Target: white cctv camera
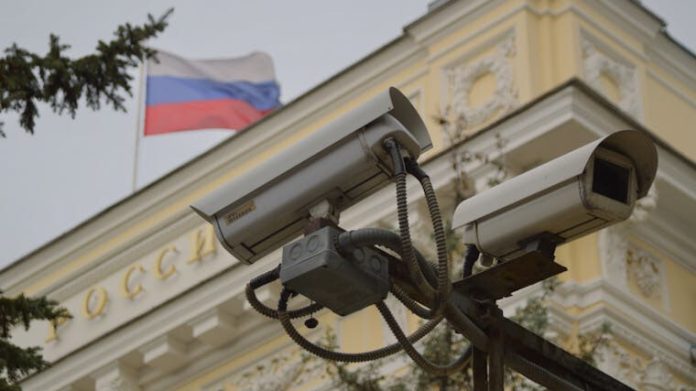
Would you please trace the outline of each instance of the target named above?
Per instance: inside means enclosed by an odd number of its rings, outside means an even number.
[[[310,209],[327,200],[337,214],[377,190],[392,177],[392,160],[382,147],[386,137],[395,139],[407,155],[415,159],[432,145],[425,125],[410,101],[397,89],[391,88],[375,98],[239,177],[191,206],[200,215],[214,225],[219,240],[228,251],[240,260],[250,264],[300,234],[310,218]]]
[[[463,231],[463,242],[476,246],[483,255],[494,257],[501,261],[509,260],[521,254],[529,243],[544,237],[558,244],[572,240],[628,218],[631,214],[636,200],[646,195],[655,177],[657,168],[657,154],[656,147],[648,136],[638,131],[627,130],[617,132],[577,149],[466,200],[457,206],[453,219],[453,228]]]

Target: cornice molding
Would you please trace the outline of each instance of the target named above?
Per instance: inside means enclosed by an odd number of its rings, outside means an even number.
[[[646,11],[646,9],[629,0],[583,0],[583,3],[587,4],[592,7],[599,9],[602,14],[605,15],[615,22],[630,28],[629,32],[644,37],[654,37],[663,31],[665,25],[663,21],[652,14]]]
[[[429,13],[404,28],[404,34],[412,37],[414,41],[424,46],[428,46],[433,42],[438,40],[447,35],[448,35],[474,20],[478,19],[489,11],[504,4],[504,0],[465,0],[461,1],[451,1]]]
[[[647,305],[625,290],[616,287],[614,283],[603,277],[580,284],[572,282],[565,282],[559,286],[552,299],[560,305],[560,311],[573,307],[580,309],[589,309],[572,318],[578,322],[579,332],[585,333],[600,329],[605,321],[631,331],[630,334],[640,336],[642,342],[636,348],[644,353],[658,352],[665,357],[669,357],[674,369],[685,373],[696,378],[696,374],[690,373],[689,352],[690,341],[696,340],[696,334],[673,322],[657,311]],[[613,332],[620,339],[622,332]],[[604,303],[600,306],[595,306],[596,303]]]
[[[696,55],[678,46],[673,42],[665,37],[658,37],[653,41],[645,44],[646,48],[645,50],[648,57],[655,65],[659,66],[668,71],[669,74],[680,82],[686,84],[692,92],[696,89]]]
[[[681,91],[679,87],[661,76],[658,73],[651,69],[648,69],[646,75],[650,78],[654,80],[669,91],[678,97],[686,104],[696,109],[696,100],[689,97],[685,92]]]

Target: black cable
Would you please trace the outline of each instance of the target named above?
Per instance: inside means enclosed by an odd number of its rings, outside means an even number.
[[[437,250],[438,268],[438,295],[437,299],[442,304],[448,300],[451,289],[451,283],[449,273],[449,265],[447,245],[445,232],[436,195],[429,176],[422,169],[415,159],[407,158],[405,164],[407,172],[415,177],[420,183],[423,189],[435,236],[435,241]]]
[[[437,291],[426,281],[422,271],[417,262],[411,240],[408,216],[408,212],[406,182],[406,171],[397,171],[397,167],[405,167],[399,146],[394,139],[388,138],[384,143],[384,147],[391,155],[395,169],[397,212],[400,238],[401,240],[401,250],[400,255],[407,267],[411,281],[416,287],[429,301],[434,302],[438,297]],[[442,311],[442,305],[432,309],[432,316]]]
[[[353,363],[377,360],[396,353],[402,350],[402,343],[398,342],[376,350],[360,353],[346,353],[329,350],[315,344],[305,338],[299,333],[290,320],[289,312],[286,312],[288,303],[291,293],[288,289],[284,288],[281,293],[277,310],[281,324],[290,338],[300,346],[309,352],[317,356],[328,360]],[[443,318],[442,315],[427,322],[413,333],[405,339],[411,343],[416,342],[432,331]]]
[[[386,150],[390,155],[392,161],[393,167],[393,174],[396,176],[406,172],[406,168],[404,160],[401,153],[400,147],[396,140],[390,137],[384,140],[383,145]]]
[[[475,263],[479,258],[480,252],[476,246],[472,244],[467,244],[464,258],[463,273],[463,277],[467,277],[472,275],[473,271],[473,267]]]
[[[409,296],[406,292],[401,289],[398,285],[393,284],[390,288],[390,292],[406,307],[412,312],[423,319],[427,319],[432,316],[433,312],[432,308],[425,307]]]
[[[258,276],[251,279],[248,284],[254,289],[257,289],[274,281],[278,279],[280,274],[281,265],[279,264],[278,266],[270,270],[265,272]]]
[[[278,312],[275,310],[263,304],[256,295],[255,290],[276,280],[279,278],[280,268],[280,264],[277,267],[262,274],[252,279],[247,285],[245,290],[246,298],[249,303],[256,311],[265,316],[274,319],[278,319]],[[292,319],[308,316],[324,308],[322,304],[314,303],[305,307],[287,312],[288,316]]]
[[[406,337],[397,322],[384,302],[379,302],[377,307],[393,333],[406,352],[413,360],[416,364],[429,373],[438,376],[448,376],[462,370],[470,362],[471,358],[472,349],[468,348],[464,353],[453,362],[444,366],[442,366],[432,363],[420,354]]]

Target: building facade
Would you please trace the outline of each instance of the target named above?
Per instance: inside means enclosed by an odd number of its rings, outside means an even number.
[[[633,0],[464,0],[435,2],[428,13],[404,29],[401,36],[258,123],[1,271],[0,286],[8,294],[46,295],[61,302],[75,317],[55,327],[43,322],[14,333],[17,343],[42,346],[51,367],[22,381],[24,390],[234,390],[329,389],[320,364],[302,366],[298,348],[285,336],[280,325],[254,312],[244,300],[245,283],[280,262],[279,250],[250,266],[239,263],[218,244],[210,227],[191,211],[190,204],[303,138],[309,137],[324,125],[393,85],[406,94],[427,123],[435,147],[420,159],[447,207],[452,186],[465,179],[468,189],[483,189],[497,174],[514,175],[619,129],[635,129],[648,133],[658,145],[659,167],[654,186],[628,221],[560,247],[555,255],[569,270],[560,276],[560,285],[549,305],[552,332],[560,343],[572,346],[577,335],[611,324],[611,342],[597,356],[599,368],[640,390],[696,390],[696,98],[696,57],[665,34],[663,21]],[[365,310],[344,318],[318,312],[321,326],[308,334],[317,339],[329,326],[343,350],[360,351],[394,341],[375,311]],[[348,229],[390,224],[395,220],[394,191],[390,185],[342,214],[340,225]],[[533,285],[502,301],[508,313],[542,289]],[[389,304],[407,329],[415,327],[415,320],[393,302]],[[278,288],[271,285],[260,296],[269,306],[277,301]],[[421,201],[413,183],[412,209],[418,212]],[[463,159],[453,166],[452,157],[486,155],[487,159]],[[396,371],[406,363],[396,360],[383,370]],[[423,217],[416,212],[412,223],[417,233]]]

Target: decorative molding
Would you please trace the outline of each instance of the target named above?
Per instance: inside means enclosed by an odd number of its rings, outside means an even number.
[[[666,287],[664,266],[662,260],[631,243],[627,238],[630,228],[620,226],[602,231],[599,236],[600,255],[606,278],[619,289],[629,292],[628,281],[634,281],[641,295],[647,299],[661,299],[664,309],[667,309],[669,300]]]
[[[640,375],[642,368],[640,359],[628,352],[612,339],[608,343],[599,346],[595,355],[595,359],[597,363],[597,367],[604,372],[618,379],[626,384],[635,388],[640,383]]]
[[[629,222],[637,224],[647,221],[649,214],[657,208],[658,196],[657,189],[653,184],[646,195],[646,196],[636,201],[634,209],[630,217],[629,218]]]
[[[629,251],[629,247],[627,237],[632,225],[641,223],[646,221],[650,212],[657,207],[657,191],[654,185],[645,197],[637,201],[633,212],[627,222],[600,231],[599,238],[599,244],[600,256],[606,278],[621,288],[627,289],[627,279],[628,275],[626,258]]]
[[[647,364],[643,364],[640,358],[630,353],[619,344],[614,338],[609,337],[609,342],[599,347],[595,354],[595,358],[598,368],[607,373],[615,377],[630,386],[646,391],[654,391],[693,390],[687,386],[679,386],[671,372],[669,365],[657,356],[653,356]]]
[[[610,53],[608,48],[603,45],[600,40],[591,36],[586,31],[581,31],[581,41],[584,77],[591,86],[600,92],[606,95],[607,93],[601,82],[601,77],[606,76],[616,84],[619,92],[619,100],[617,104],[620,108],[634,117],[640,120],[642,117],[642,110],[640,100],[639,85],[637,73],[635,66],[626,60],[614,53]]]
[[[622,225],[601,230],[599,234],[598,244],[601,262],[603,269],[604,278],[616,285],[619,288],[627,291],[628,288],[626,255],[628,251],[628,244],[625,231]]]
[[[624,346],[629,346],[635,351],[645,356],[661,359],[671,370],[696,383],[696,376],[688,359],[685,348],[696,336],[681,327],[677,333],[673,330],[675,326],[655,311],[641,303],[632,296],[619,289],[612,283],[600,278],[587,284],[563,283],[558,289],[552,299],[562,305],[558,308],[551,306],[551,314],[558,312],[565,316],[564,309],[570,307],[589,308],[600,302],[605,303],[582,314],[572,316],[572,320],[577,323],[579,333],[589,333],[600,329],[605,324],[611,324],[611,334],[614,341]]]
[[[667,391],[675,389],[674,379],[667,365],[656,357],[645,366],[643,371],[643,375],[641,383],[642,386],[645,391]]]
[[[514,84],[513,67],[511,59],[515,54],[515,37],[514,33],[509,33],[495,46],[493,54],[487,56],[474,62],[454,64],[444,69],[447,89],[446,96],[450,97],[448,105],[456,119],[463,122],[467,129],[480,124],[491,118],[495,114],[501,115],[513,110],[518,104],[517,92]],[[496,82],[496,87],[490,98],[484,103],[478,106],[473,106],[469,100],[469,96],[476,81],[480,78],[489,74],[494,75]]]
[[[605,278],[617,289],[621,290],[630,295],[635,295],[629,287],[629,282],[633,282],[637,286],[639,294],[645,299],[658,299],[664,311],[669,310],[669,299],[664,262],[658,257],[632,243],[629,238],[636,235],[637,228],[648,223],[651,213],[656,212],[658,197],[656,187],[653,185],[645,197],[637,201],[633,214],[626,222],[617,225],[600,231],[598,241],[600,260]]]
[[[631,246],[626,253],[626,260],[628,268],[628,274],[636,283],[642,295],[648,298],[659,297],[663,294],[664,288],[663,282],[664,278],[662,264],[661,260],[642,250]]]

